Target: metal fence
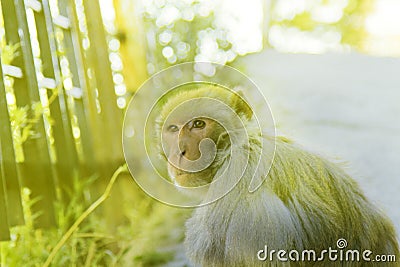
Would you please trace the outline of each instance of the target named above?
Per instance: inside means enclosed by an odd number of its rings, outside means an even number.
[[[32,198],[38,201],[31,207],[32,213],[37,214],[36,227],[50,227],[55,225],[56,217],[54,206],[55,201],[62,199],[66,204],[72,189],[74,177],[88,177],[96,173],[103,177],[109,176],[114,168],[122,162],[123,158],[120,138],[121,134],[122,110],[118,107],[109,55],[108,35],[104,28],[98,1],[58,0],[50,3],[46,0],[1,0],[1,6],[5,43],[17,47],[15,58],[8,64],[1,63],[0,76],[0,240],[9,240],[9,230],[12,226],[24,224],[23,210],[21,200],[21,187],[28,187]],[[19,111],[25,117],[19,126],[14,118]]]

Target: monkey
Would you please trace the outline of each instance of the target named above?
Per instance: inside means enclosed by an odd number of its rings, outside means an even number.
[[[196,266],[373,266],[399,266],[399,248],[394,227],[388,217],[368,200],[355,181],[345,171],[341,166],[303,148],[287,138],[279,136],[269,136],[254,129],[254,114],[251,107],[241,94],[213,84],[186,84],[165,94],[160,102],[160,114],[157,120],[157,135],[163,144],[159,152],[166,161],[169,177],[174,184],[182,189],[209,185],[204,198],[205,202],[232,184],[232,189],[219,199],[196,208],[191,218],[187,220],[184,244],[188,258]],[[395,255],[397,262],[379,263],[362,258],[358,261],[332,261],[326,257],[313,261],[303,261],[297,258],[283,261],[276,258],[264,260],[257,257],[267,252],[264,248],[276,251],[282,250],[287,252],[295,250],[301,254],[303,250],[312,250],[322,256],[330,248],[338,250],[338,240],[347,241],[347,249],[362,251],[369,250],[375,255]],[[254,151],[260,151],[260,138],[275,145],[275,153],[270,168],[263,160],[267,156],[262,153],[261,162]],[[232,109],[241,123],[233,122],[232,113],[223,110],[215,105],[208,105],[203,102],[191,102],[189,106],[180,110],[176,108],[190,100],[206,98],[222,102]],[[266,179],[256,191],[250,193],[248,188],[254,174],[259,176],[266,175]],[[208,114],[213,114],[233,123],[228,130],[219,119],[214,119],[210,116],[199,116],[195,113],[199,111],[206,110]],[[239,181],[230,183],[230,179],[236,176],[243,161],[249,162]],[[214,153],[208,166],[195,161]],[[216,146],[204,146],[201,142],[206,139],[211,140]],[[194,163],[195,168],[190,169]],[[245,131],[246,135],[240,133]]]

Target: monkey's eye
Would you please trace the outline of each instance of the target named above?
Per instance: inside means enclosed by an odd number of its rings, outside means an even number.
[[[170,125],[167,127],[167,131],[172,132],[177,132],[179,129],[179,127],[175,125]]]
[[[201,129],[205,127],[206,124],[205,121],[201,120],[195,120],[193,123],[193,128],[197,128]]]

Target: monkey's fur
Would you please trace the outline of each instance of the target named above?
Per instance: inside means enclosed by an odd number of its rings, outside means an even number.
[[[263,164],[257,169],[258,158],[251,153],[260,146],[258,131],[252,131],[250,126],[253,119],[243,101],[239,99],[229,100],[233,107],[247,122],[250,146],[250,156],[244,143],[229,144],[218,151],[218,161],[209,168],[217,168],[215,176],[219,178],[220,172],[230,159],[228,151],[244,156],[238,160],[246,160],[249,155],[249,165],[239,183],[224,197],[212,203],[196,209],[192,217],[186,223],[185,247],[189,258],[196,266],[399,266],[400,256],[395,230],[389,219],[379,210],[367,200],[354,180],[339,166],[301,148],[284,138],[263,137],[276,142],[275,158],[267,177],[261,187],[252,194],[248,190],[255,168],[259,174],[267,173],[268,164]],[[376,263],[372,262],[337,262],[328,261],[327,255],[323,262],[297,262],[259,261],[256,253],[267,245],[269,250],[284,250],[288,252],[295,249],[301,254],[303,250],[314,250],[318,253],[330,247],[337,250],[336,241],[342,238],[346,239],[348,244],[345,250],[360,250],[360,257],[363,250],[372,250],[371,258],[378,254],[395,255],[397,262]],[[210,86],[206,88],[188,88],[182,93],[169,96],[164,112],[169,112],[171,108],[188,99],[199,96],[209,96],[226,100],[227,95]],[[230,177],[240,170],[235,169],[238,164],[233,163],[229,169],[214,183],[209,186],[208,197],[220,191],[227,184],[218,182]]]

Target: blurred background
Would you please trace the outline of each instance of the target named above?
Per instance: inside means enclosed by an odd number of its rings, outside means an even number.
[[[236,67],[254,80],[269,101],[279,133],[288,136],[305,147],[338,162],[346,162],[346,170],[355,177],[370,199],[388,214],[400,233],[400,155],[400,74],[400,2],[396,0],[178,0],[1,0],[0,29],[0,248],[0,266],[42,266],[50,256],[52,266],[185,266],[187,262],[183,252],[184,222],[192,210],[169,207],[150,198],[135,183],[128,173],[123,173],[113,185],[110,197],[95,210],[85,215],[83,211],[104,193],[111,176],[124,162],[121,140],[124,109],[134,93],[149,76],[169,66],[189,61],[210,61]],[[63,245],[50,254],[74,222],[84,215],[84,220],[72,233]]]

